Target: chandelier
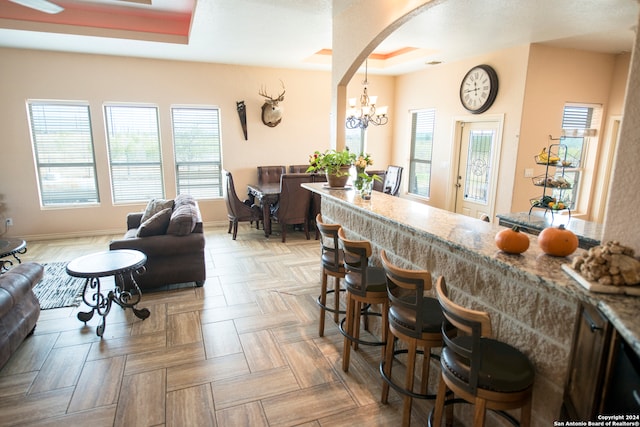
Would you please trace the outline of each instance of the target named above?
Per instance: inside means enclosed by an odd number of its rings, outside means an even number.
[[[358,109],[356,106],[356,98],[349,98],[349,108],[347,112],[346,127],[350,129],[360,128],[364,130],[371,124],[376,126],[380,125],[384,125],[388,123],[387,110],[387,106],[376,107],[377,96],[369,96],[367,91],[368,83],[367,77],[368,73],[368,59],[365,63],[365,78],[363,82],[363,93],[360,97],[360,105]]]

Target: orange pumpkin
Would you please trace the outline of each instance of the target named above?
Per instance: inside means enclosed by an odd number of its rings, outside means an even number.
[[[528,249],[530,242],[528,236],[520,232],[518,226],[514,226],[513,228],[504,229],[498,232],[495,237],[496,246],[504,252],[512,254],[520,254],[524,252]]]
[[[546,228],[538,235],[538,243],[543,252],[549,255],[561,257],[567,256],[573,253],[577,249],[579,244],[577,236],[571,231],[566,229],[562,223],[558,228],[550,227]]]

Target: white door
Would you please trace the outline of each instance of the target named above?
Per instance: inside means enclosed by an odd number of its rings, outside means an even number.
[[[478,218],[485,216],[492,218],[495,195],[498,161],[498,142],[499,122],[465,122],[459,124],[462,128],[456,178],[455,212]]]

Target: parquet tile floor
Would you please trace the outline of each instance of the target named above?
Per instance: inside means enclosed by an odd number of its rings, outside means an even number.
[[[143,321],[116,306],[108,316],[103,340],[95,335],[96,317],[85,325],[75,317],[80,308],[64,308],[42,311],[34,334],[28,337],[0,372],[0,426],[300,426],[398,426],[402,417],[402,400],[392,391],[389,405],[380,404],[381,381],[378,370],[380,348],[362,346],[353,353],[348,374],[341,370],[342,338],[331,316],[327,314],[325,336],[318,337],[318,308],[315,301],[320,287],[319,242],[314,240],[306,241],[302,232],[290,232],[284,245],[276,234],[267,240],[261,231],[242,224],[235,242],[224,227],[208,227],[206,234],[207,279],[204,287],[145,293],[139,306],[150,308],[151,316]],[[109,240],[120,235],[29,242],[23,260],[40,262],[67,261],[85,253],[107,250]],[[413,425],[424,425],[431,403],[417,400],[414,404]]]

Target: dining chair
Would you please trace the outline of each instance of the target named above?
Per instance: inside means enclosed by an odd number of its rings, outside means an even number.
[[[279,183],[282,175],[286,173],[286,169],[285,166],[257,166],[258,184],[261,185],[271,183]]]
[[[288,225],[303,224],[306,239],[310,240],[309,229],[309,214],[311,199],[311,192],[300,185],[303,183],[308,183],[312,182],[312,178],[310,174],[303,173],[299,174],[282,174],[280,182],[280,194],[278,202],[271,208],[271,217],[281,225],[282,243],[286,242],[286,229]]]
[[[311,198],[311,202],[309,216],[309,225],[311,229],[315,224],[316,218],[318,214],[321,214],[321,203],[322,197],[319,193],[313,192]],[[313,183],[319,182],[326,183],[327,179],[326,174],[322,173],[311,173]],[[320,236],[319,235],[319,229],[315,226],[315,239],[318,240]]]
[[[381,180],[374,180],[373,183],[373,190],[376,191],[383,192],[384,188],[384,183],[386,174],[386,170],[367,170],[366,173],[371,176],[373,175],[377,175],[380,179]]]
[[[307,173],[307,169],[309,168],[309,164],[301,164],[299,165],[290,165],[289,168],[288,172],[291,173]]]
[[[385,173],[384,181],[383,186],[383,192],[390,195],[395,196],[399,196],[403,167],[390,165],[387,169]]]
[[[262,217],[262,211],[257,205],[250,205],[240,200],[236,194],[233,178],[231,172],[225,171],[226,180],[225,191],[225,199],[229,223],[228,233],[233,232],[232,240],[236,240],[238,225],[239,222],[248,222],[252,223],[254,220],[258,224]]]
[[[448,322],[457,328],[458,334],[454,337],[443,328],[444,347],[440,355],[441,369],[441,376],[433,414],[433,426],[440,426],[445,405],[455,403],[460,399],[475,405],[473,427],[484,427],[487,409],[495,411],[514,425],[519,425],[514,417],[504,410],[521,408],[520,421],[519,426],[530,427],[532,404],[532,394],[535,371],[529,359],[515,347],[493,338],[489,313],[463,307],[453,302],[449,297],[444,278],[440,276],[436,283],[436,293],[444,315]],[[446,399],[450,389],[457,399]],[[450,418],[452,411],[450,406],[446,418]]]

